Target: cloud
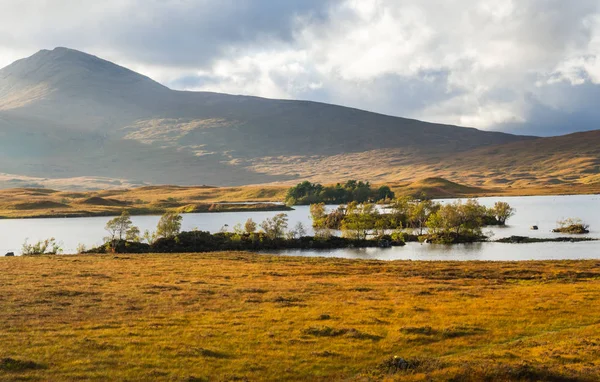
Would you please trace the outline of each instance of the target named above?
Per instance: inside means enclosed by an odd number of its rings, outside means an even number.
[[[401,2],[392,0],[285,0],[186,0],[108,0],[104,2],[78,2],[33,0],[28,2],[0,2],[0,65],[27,51],[63,45],[97,54],[141,72],[177,89],[216,91],[279,98],[299,98],[340,104],[384,113],[445,123],[544,135],[596,128],[600,119],[588,97],[597,95],[600,78],[600,10],[597,0],[562,1],[558,0],[406,0]]]
[[[194,67],[208,63],[216,56],[234,54],[245,49],[246,44],[257,44],[272,41],[291,44],[297,17],[301,14],[304,19],[324,20],[328,15],[327,10],[329,2],[325,0],[288,0],[284,1],[252,0],[109,0],[102,1],[34,0],[23,2],[9,0],[0,2],[0,35],[9,37],[0,42],[0,47],[20,49],[32,47],[36,50],[60,45],[73,48],[113,53],[121,59],[177,67]]]

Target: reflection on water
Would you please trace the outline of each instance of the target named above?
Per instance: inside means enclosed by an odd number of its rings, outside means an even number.
[[[547,243],[525,244],[480,243],[449,246],[411,243],[404,247],[390,248],[344,249],[320,251],[285,251],[280,253],[287,255],[336,257],[391,260],[396,259],[429,260],[516,260],[600,258],[600,242],[584,242],[580,243]],[[556,237],[565,235],[551,233],[557,220],[569,217],[578,217],[590,224],[590,234],[584,236],[600,238],[600,195],[581,195],[576,196],[497,197],[479,198],[482,205],[491,206],[497,201],[506,201],[518,210],[516,215],[510,219],[507,227],[491,227],[484,230],[493,233],[495,239],[514,235],[538,237]],[[9,251],[18,252],[26,238],[31,242],[52,237],[63,243],[63,247],[66,253],[74,253],[79,242],[89,247],[99,245],[106,234],[104,227],[109,218],[103,217],[69,219],[64,218],[0,220],[0,256]],[[238,223],[244,223],[249,217],[258,223],[268,217],[273,216],[279,212],[228,212],[226,213],[204,213],[184,215],[182,229],[191,230],[195,228],[206,231],[217,232],[226,224],[231,227]],[[307,232],[311,235],[309,206],[299,206],[293,211],[288,211],[289,226],[293,227],[297,222],[301,222],[308,228]],[[143,231],[147,229],[154,230],[158,221],[159,216],[136,216],[131,219]],[[528,228],[533,225],[539,225],[539,231],[532,231]]]
[[[571,259],[600,259],[600,242],[581,242],[575,243],[567,242],[565,243],[543,243],[521,244],[491,243],[483,243],[448,245],[441,245],[409,243],[404,247],[384,248],[374,248],[322,250],[289,250],[274,252],[282,255],[291,256],[326,257],[338,257],[356,259],[401,260],[456,260],[465,261],[469,260],[486,261],[519,260],[548,260]]]

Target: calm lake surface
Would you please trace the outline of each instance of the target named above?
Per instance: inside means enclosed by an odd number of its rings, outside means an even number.
[[[450,246],[410,243],[404,247],[392,248],[344,249],[321,251],[277,251],[283,255],[338,257],[393,260],[397,259],[426,260],[523,260],[546,259],[580,259],[589,258],[600,259],[600,242],[590,242],[572,243],[561,243],[509,244],[493,243],[480,243]],[[508,222],[508,226],[504,228],[485,228],[483,232],[493,232],[496,239],[513,235],[537,237],[557,237],[566,235],[551,233],[557,220],[570,217],[579,217],[590,225],[590,234],[581,236],[600,238],[600,195],[572,196],[496,197],[479,198],[480,203],[491,207],[496,201],[506,201],[518,211]],[[0,256],[11,251],[19,254],[24,241],[28,239],[30,243],[53,236],[61,243],[65,253],[75,253],[79,242],[89,247],[100,245],[106,233],[104,226],[110,217],[95,217],[91,218],[65,218],[0,220]],[[183,215],[182,230],[196,229],[217,232],[226,224],[231,228],[238,223],[244,223],[248,217],[259,223],[266,218],[274,216],[277,212],[233,212],[229,213],[200,213]],[[302,222],[311,235],[309,211],[308,206],[299,206],[293,211],[287,211],[290,229],[298,222]],[[131,219],[142,231],[155,229],[160,216],[135,216]],[[539,226],[539,231],[532,231],[528,228],[533,225]]]

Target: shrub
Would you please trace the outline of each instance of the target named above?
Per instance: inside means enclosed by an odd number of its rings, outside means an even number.
[[[589,233],[589,225],[585,223],[579,218],[569,218],[567,219],[561,220],[557,222],[558,227],[553,230],[553,232],[558,233],[581,234]]]
[[[39,241],[34,244],[28,244],[28,241],[26,239],[22,247],[22,255],[37,255],[50,254],[52,255],[62,253],[62,249],[60,244],[56,242],[55,238],[51,238]]]
[[[272,218],[268,218],[263,221],[260,226],[264,231],[264,232],[269,239],[275,239],[283,237],[288,226],[288,221],[287,214],[281,213],[276,215]]]

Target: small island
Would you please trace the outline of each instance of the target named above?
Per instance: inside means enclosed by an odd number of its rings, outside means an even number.
[[[585,234],[589,233],[589,225],[585,223],[580,219],[569,218],[569,219],[562,220],[558,222],[558,227],[552,230],[556,233],[579,234]]]

